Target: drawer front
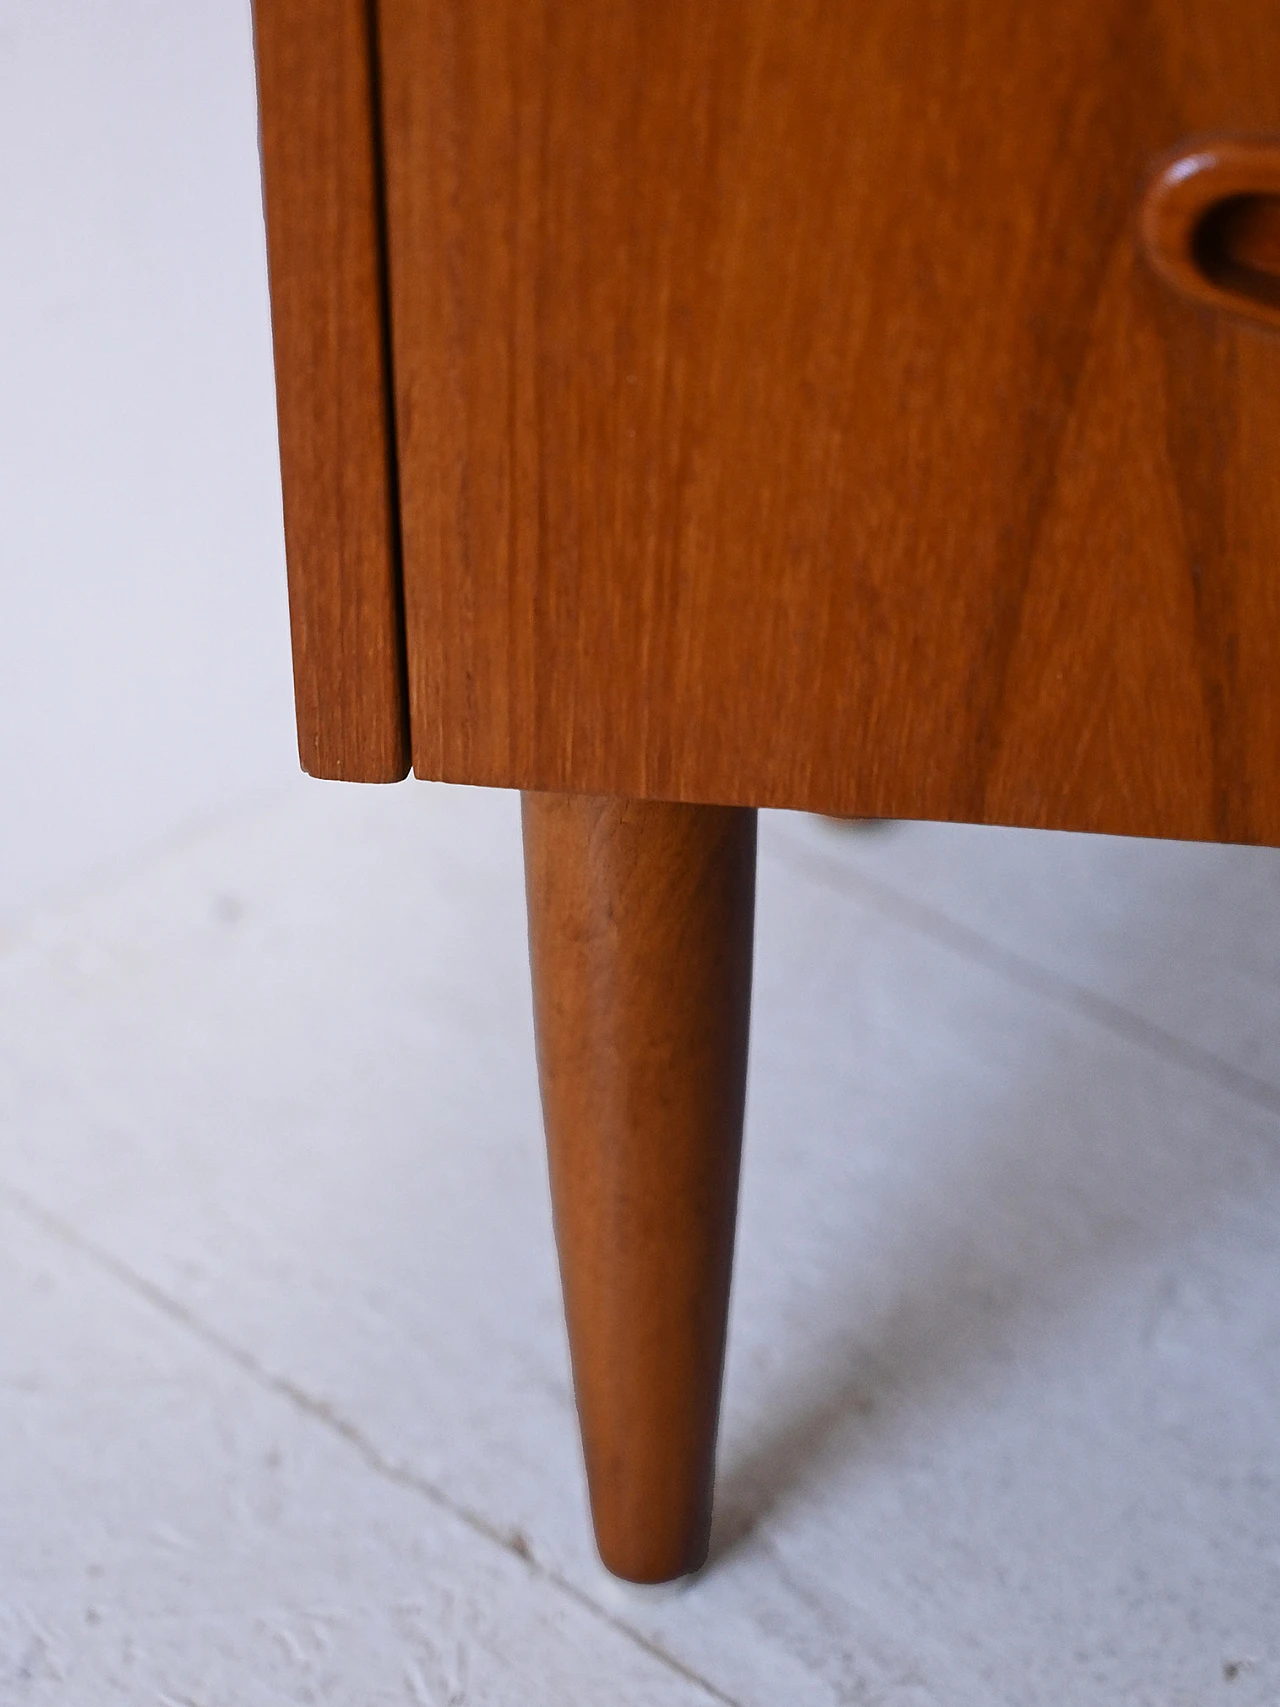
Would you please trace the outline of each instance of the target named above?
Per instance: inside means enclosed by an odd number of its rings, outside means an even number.
[[[1280,843],[1280,339],[1176,292],[1142,257],[1137,209],[1145,181],[1167,150],[1202,134],[1280,135],[1280,32],[1269,0],[1064,0],[1050,9],[991,0],[378,0],[392,341],[414,763],[421,776],[539,788]]]

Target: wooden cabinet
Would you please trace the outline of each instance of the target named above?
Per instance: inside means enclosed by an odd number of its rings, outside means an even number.
[[[553,882],[560,929],[586,930],[589,851],[633,845],[644,803],[812,810],[1280,844],[1280,34],[1265,0],[1066,0],[1050,9],[997,0],[256,0],[264,164],[301,747],[308,770],[361,781],[417,776],[596,798],[598,810],[531,804],[537,848],[580,870],[578,910]],[[737,871],[721,818],[676,820],[654,807],[652,836],[690,869]],[[694,959],[732,1006],[742,958],[678,929],[645,978],[677,986]],[[609,1003],[608,977],[548,948],[546,958]],[[600,1047],[620,1062],[639,1041],[635,1014]],[[715,1293],[727,1256],[709,1233],[702,1293]],[[667,909],[706,908],[706,882],[670,893]]]

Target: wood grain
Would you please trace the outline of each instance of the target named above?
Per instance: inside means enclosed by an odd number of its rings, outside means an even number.
[[[299,750],[304,770],[321,777],[368,781],[399,781],[410,766],[387,334],[373,33],[365,0],[253,0],[263,168]]]
[[[1236,840],[1280,840],[1280,341],[1180,299],[1141,258],[1137,203],[1154,161],[1196,135],[1280,133],[1280,41],[1270,0],[1065,0],[1049,14],[1015,0],[488,0],[379,0],[415,769],[424,776],[552,790]]]
[[[601,1557],[613,1572],[636,1581],[662,1581],[698,1568],[706,1554],[740,1153],[750,997],[755,860],[755,813],[745,810],[532,794],[524,797],[524,831],[537,1042],[557,1238],[592,1510]]]

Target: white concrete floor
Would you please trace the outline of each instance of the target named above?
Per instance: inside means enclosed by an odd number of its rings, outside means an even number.
[[[0,0],[0,317],[0,1439],[0,1704],[667,1704],[1276,1704],[1280,1677],[1280,854],[910,825],[855,829],[773,814],[763,821],[757,994],[744,1193],[712,1566],[671,1597],[628,1596],[595,1565],[586,1526],[546,1201],[531,1054],[515,800],[421,785],[366,791],[305,782],[294,764],[246,9],[149,0]]]

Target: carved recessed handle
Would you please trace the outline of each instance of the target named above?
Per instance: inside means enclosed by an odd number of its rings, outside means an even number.
[[[1201,143],[1166,160],[1148,183],[1140,210],[1143,247],[1156,271],[1172,286],[1199,303],[1280,330],[1280,140],[1217,139]]]

